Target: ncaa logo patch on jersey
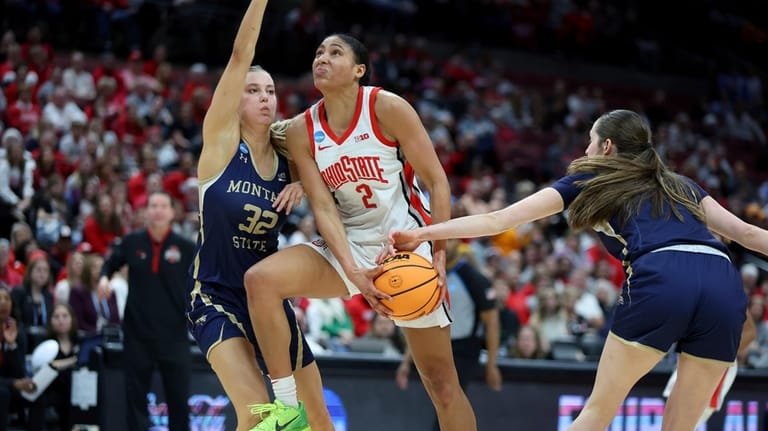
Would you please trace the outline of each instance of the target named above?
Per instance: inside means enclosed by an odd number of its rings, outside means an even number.
[[[248,148],[246,144],[241,142],[239,146],[239,150],[241,153],[248,154]]]
[[[316,131],[315,133],[314,131],[313,137],[316,143],[320,143],[324,141],[326,137],[325,133],[321,131]]]

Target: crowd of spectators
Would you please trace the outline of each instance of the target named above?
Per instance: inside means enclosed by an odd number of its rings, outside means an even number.
[[[19,322],[29,327],[45,326],[56,303],[70,303],[80,332],[95,332],[120,322],[125,293],[104,304],[91,300],[91,291],[112,241],[144,223],[143,214],[149,192],[165,189],[174,199],[177,213],[174,229],[193,239],[197,236],[198,189],[195,169],[201,146],[201,126],[220,64],[173,62],[167,41],[142,34],[143,23],[127,12],[116,18],[122,2],[101,1],[116,7],[111,16],[92,9],[95,19],[105,20],[92,37],[104,44],[79,48],[81,32],[59,39],[62,23],[47,18],[56,11],[26,8],[27,2],[4,2],[25,10],[14,26],[6,26],[0,42],[0,132],[0,283],[12,289]],[[589,125],[602,111],[625,106],[645,114],[655,132],[654,147],[678,171],[693,178],[724,205],[749,222],[768,227],[768,155],[765,71],[746,60],[705,75],[707,94],[680,94],[676,89],[605,85],[597,78],[520,79],[502,57],[491,57],[475,49],[456,49],[452,55],[438,56],[426,38],[411,38],[395,31],[440,2],[371,1],[354,7],[385,8],[393,17],[385,29],[397,33],[384,43],[358,24],[347,29],[369,43],[374,83],[405,95],[419,112],[452,184],[455,214],[472,214],[500,208],[525,196],[564,173],[567,162],[583,154]],[[560,216],[491,237],[466,242],[464,252],[492,282],[502,321],[503,350],[509,357],[595,360],[624,276],[621,264],[609,256],[589,232],[571,232]],[[402,347],[396,328],[378,320],[360,295],[350,300],[295,300],[307,334],[319,352],[357,351],[371,345],[354,340],[381,339],[374,348],[396,354]],[[495,37],[521,44],[544,17],[570,43],[592,43],[571,32],[584,31],[585,15],[602,2],[496,2],[478,2],[479,8],[503,9],[484,30]],[[733,247],[734,261],[741,269],[750,298],[750,314],[758,324],[759,338],[741,360],[744,366],[768,368],[768,264],[763,258]],[[309,64],[316,39],[329,28],[322,11],[306,1],[284,10],[280,24],[302,30],[279,48],[300,64]],[[291,74],[298,66],[276,71],[280,116],[290,118],[318,99],[308,74]],[[317,234],[311,212],[303,206],[291,218],[280,246],[314,239]],[[531,14],[528,26],[519,23],[514,11],[540,9],[547,4],[546,15]],[[184,7],[160,2],[142,2],[167,11]],[[278,64],[267,49],[256,58],[266,64]],[[266,39],[284,34],[266,29]],[[571,10],[556,11],[554,6],[571,4]],[[471,10],[475,2],[457,2]],[[432,23],[423,30],[438,32]],[[601,13],[617,13],[608,6]]]

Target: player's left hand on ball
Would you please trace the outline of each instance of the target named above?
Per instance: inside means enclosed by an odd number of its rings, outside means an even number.
[[[446,298],[447,294],[446,271],[445,269],[446,263],[446,254],[444,249],[433,253],[432,264],[438,274],[438,287],[440,296],[439,300],[430,312],[430,313],[440,307],[443,302]]]
[[[273,203],[272,206],[277,212],[282,211],[284,207],[286,214],[290,214],[292,209],[300,204],[304,196],[304,190],[300,181],[295,181],[285,186]]]
[[[430,313],[436,310],[443,302],[448,294],[445,271],[445,250],[436,250],[432,255],[432,265],[437,273],[437,288],[440,289],[440,299],[431,310],[429,310]]]

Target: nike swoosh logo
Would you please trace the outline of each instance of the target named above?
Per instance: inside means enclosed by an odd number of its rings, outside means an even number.
[[[332,147],[332,145],[327,145],[329,146],[319,146],[318,149],[320,151],[327,149]]]
[[[275,431],[281,431],[285,429],[293,422],[299,417],[297,416],[296,416],[291,419],[291,420],[287,422],[282,425],[276,422],[275,429]]]

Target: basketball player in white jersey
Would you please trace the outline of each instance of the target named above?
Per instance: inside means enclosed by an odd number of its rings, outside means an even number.
[[[387,315],[386,295],[375,288],[371,279],[380,271],[376,259],[392,230],[414,228],[450,218],[450,186],[427,133],[414,109],[402,98],[390,92],[366,86],[369,75],[367,50],[360,42],[348,35],[331,35],[319,45],[312,67],[315,86],[322,92],[323,99],[293,120],[287,131],[287,145],[298,170],[323,240],[286,248],[254,265],[246,272],[245,279],[251,321],[270,373],[276,398],[286,405],[298,405],[287,345],[290,337],[289,325],[279,306],[285,298],[298,296],[313,297],[338,297],[361,293],[378,313]],[[424,385],[435,407],[442,431],[475,431],[476,423],[474,413],[459,383],[452,356],[449,325],[452,319],[446,303],[442,302],[430,314],[411,321],[395,321],[403,330]],[[440,287],[445,287],[445,244],[441,241],[423,244],[416,252],[432,260],[440,276]],[[416,183],[416,175],[429,191],[429,206]]]

